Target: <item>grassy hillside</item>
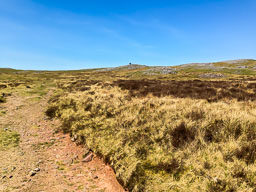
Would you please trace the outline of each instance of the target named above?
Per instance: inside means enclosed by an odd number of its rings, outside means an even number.
[[[78,75],[64,81],[58,81],[59,90],[51,100],[47,112],[47,116],[59,118],[63,123],[62,127],[64,132],[70,133],[76,142],[84,145],[95,152],[113,167],[120,182],[131,191],[254,191],[256,184],[256,143],[255,99],[256,87],[254,76],[239,77],[232,79],[213,80],[209,79],[205,80],[191,77],[175,80],[162,79],[158,77],[147,79],[142,76],[133,79],[121,75],[117,72],[98,72],[93,72],[85,78]]]
[[[61,127],[64,132],[69,133],[76,142],[95,152],[114,168],[117,177],[121,184],[130,191],[239,191],[255,191],[256,185],[256,103],[255,105],[256,95],[255,60],[239,60],[214,63],[198,64],[191,64],[173,67],[151,67],[135,65],[115,68],[73,71],[38,72],[34,71],[22,71],[2,72],[0,79],[0,86],[3,100],[8,99],[8,93],[29,94],[46,94],[51,88],[55,93],[49,101],[49,106],[45,114],[52,118],[59,118],[62,123]]]
[[[101,156],[113,167],[120,182],[131,191],[252,191],[256,185],[256,168],[255,164],[256,156],[256,137],[255,102],[248,101],[238,102],[234,100],[220,100],[213,103],[203,99],[177,98],[170,96],[158,97],[154,96],[138,97],[130,95],[128,91],[109,85],[92,85],[88,90],[69,93],[53,98],[47,112],[48,116],[61,118],[63,125],[63,130],[71,134],[79,144],[84,144]]]

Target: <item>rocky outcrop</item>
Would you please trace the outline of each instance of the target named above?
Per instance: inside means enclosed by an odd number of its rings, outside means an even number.
[[[144,70],[144,74],[149,75],[166,74],[175,74],[177,73],[175,68],[165,67],[166,66],[162,67],[154,67],[149,69],[145,71]]]

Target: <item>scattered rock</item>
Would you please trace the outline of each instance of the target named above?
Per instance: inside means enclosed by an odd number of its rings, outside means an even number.
[[[42,160],[40,160],[36,163],[37,165],[38,167],[42,162]]]
[[[3,170],[2,168],[3,172],[8,172],[8,168],[3,168]]]
[[[238,64],[245,63],[251,60],[247,59],[238,59],[236,60],[231,60],[223,61],[224,63],[233,64]]]
[[[244,69],[248,68],[248,66],[239,66],[236,68]]]
[[[40,170],[40,168],[35,168],[34,170],[35,172],[39,172]]]
[[[146,65],[132,64],[130,63],[127,65],[117,67],[107,68],[97,70],[97,72],[105,72],[109,71],[124,70],[134,70],[143,68],[147,67]]]
[[[218,73],[204,73],[206,74],[201,74],[200,77],[203,78],[221,78],[226,77],[222,74]]]
[[[4,131],[8,131],[8,128],[4,128]]]
[[[83,162],[88,162],[92,161],[93,157],[93,154],[91,153],[85,157],[82,161]]]
[[[72,142],[75,142],[78,138],[77,134],[76,136],[75,134],[71,139]]]
[[[176,71],[176,69],[168,67],[164,67],[162,66],[160,67],[153,67],[149,69],[144,71],[144,74],[149,75],[165,74],[174,74],[178,73]]]
[[[97,175],[93,175],[93,179],[98,179],[98,176]]]
[[[3,179],[5,179],[6,178],[5,174],[2,178]]]
[[[17,168],[15,167],[16,166],[12,167],[11,171],[13,171]]]
[[[10,179],[14,177],[12,176],[11,174],[9,177]]]
[[[36,175],[37,173],[37,172],[33,170],[33,171],[30,172],[30,176],[32,177]]]
[[[36,168],[30,172],[30,176],[32,177],[36,175],[40,170],[40,168]]]

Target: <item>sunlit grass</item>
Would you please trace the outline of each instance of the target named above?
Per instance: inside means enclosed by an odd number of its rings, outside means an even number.
[[[117,177],[125,187],[132,191],[217,191],[251,191],[256,184],[256,168],[255,164],[256,156],[255,132],[256,126],[256,106],[254,102],[238,102],[234,100],[228,100],[209,103],[205,100],[200,100],[176,98],[168,96],[164,97],[155,97],[149,96],[141,98],[130,98],[127,91],[123,91],[116,87],[107,86],[103,88],[99,86],[91,86],[90,90],[80,92],[65,94],[54,101],[49,107],[50,115],[58,117],[63,121],[63,130],[70,133],[77,138],[76,142],[85,144],[94,151],[105,159],[115,169]]]
[[[19,144],[20,139],[20,135],[17,133],[13,131],[8,130],[0,129],[0,150],[6,150],[12,147],[17,147]]]

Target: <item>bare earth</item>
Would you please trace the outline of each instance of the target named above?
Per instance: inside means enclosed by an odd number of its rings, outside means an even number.
[[[0,105],[6,109],[6,114],[0,117],[0,127],[8,130],[15,131],[20,134],[20,140],[19,147],[14,147],[7,150],[0,150],[0,191],[24,191],[39,192],[48,191],[52,192],[61,191],[76,191],[74,192],[101,191],[118,192],[124,191],[116,179],[113,170],[108,166],[104,164],[102,160],[94,156],[93,160],[89,162],[83,162],[84,149],[71,141],[69,136],[55,131],[61,125],[56,121],[48,120],[44,114],[45,109],[47,105],[48,95],[38,101],[30,97],[20,97],[15,95],[8,98],[5,104]]]

